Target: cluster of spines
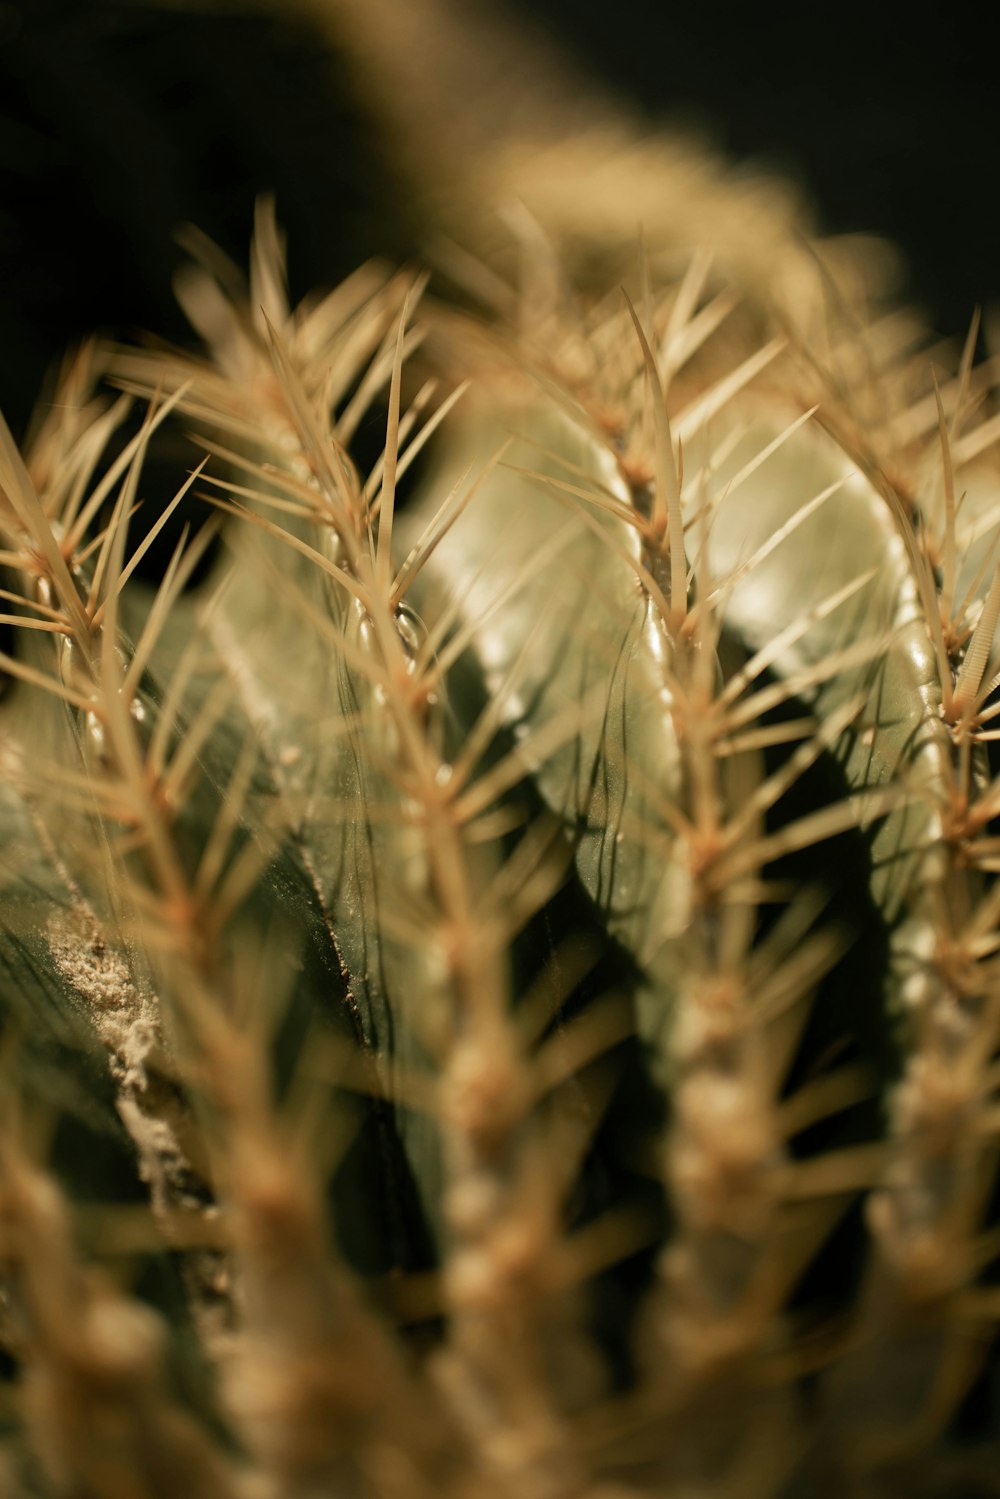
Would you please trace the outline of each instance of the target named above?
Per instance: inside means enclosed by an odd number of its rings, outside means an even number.
[[[626,1486],[673,1471],[776,1494],[802,1456],[790,1379],[804,1368],[783,1321],[788,1295],[852,1193],[878,1185],[869,1212],[891,1307],[937,1298],[944,1342],[931,1409],[943,1427],[968,1385],[970,1351],[996,1309],[976,1279],[994,1252],[979,1228],[993,1155],[995,894],[975,889],[993,871],[987,827],[994,790],[977,767],[977,742],[990,734],[996,586],[956,602],[961,507],[952,477],[960,416],[939,421],[943,522],[933,543],[888,476],[903,459],[846,442],[899,531],[938,670],[937,778],[905,775],[768,833],[764,818],[815,761],[865,733],[867,672],[894,647],[883,630],[781,676],[785,659],[872,580],[864,570],[720,674],[731,594],[836,494],[839,482],[802,501],[780,532],[718,579],[710,567],[716,511],[804,430],[812,411],[788,421],[718,490],[713,477],[740,443],[741,391],[783,354],[772,342],[678,411],[668,388],[731,309],[729,292],[700,303],[709,267],[701,260],[659,309],[645,284],[638,305],[606,311],[587,338],[572,327],[548,369],[522,335],[489,357],[509,364],[496,403],[517,433],[535,380],[606,458],[574,466],[558,451],[533,468],[498,441],[436,501],[401,566],[393,544],[397,481],[452,407],[425,384],[404,412],[403,383],[417,293],[367,272],[297,319],[283,305],[277,239],[263,223],[248,310],[191,287],[190,306],[219,351],[218,369],[137,354],[119,358],[119,377],[138,388],[171,390],[118,466],[91,480],[116,414],[87,406],[73,383],[26,469],[7,442],[3,473],[12,628],[55,639],[54,657],[19,648],[3,658],[20,698],[41,694],[75,716],[74,751],[61,750],[53,798],[26,780],[33,811],[98,822],[107,851],[100,896],[85,894],[95,868],[66,881],[132,961],[136,1002],[159,998],[161,1041],[188,1093],[216,1202],[186,1216],[161,1205],[160,1233],[181,1246],[200,1231],[238,1267],[229,1406],[237,1436],[277,1494],[362,1474],[375,1491],[413,1495],[442,1481],[577,1492],[615,1471]],[[662,690],[666,787],[614,743],[594,763],[632,778],[649,822],[623,816],[619,833],[669,864],[684,916],[637,951],[661,1009],[651,1038],[670,1089],[670,1115],[655,1172],[666,1182],[674,1226],[645,1308],[638,1392],[602,1411],[606,1450],[581,1442],[581,1412],[593,1413],[586,1339],[575,1288],[631,1239],[619,1220],[567,1235],[565,1204],[608,1083],[584,1087],[585,1108],[559,1107],[559,1090],[622,1037],[622,1005],[614,1000],[553,1031],[559,984],[514,1007],[506,958],[512,939],[558,884],[569,843],[556,806],[522,832],[517,783],[589,732],[610,698],[608,685],[526,727],[519,690],[538,637],[529,629],[458,743],[447,699],[451,671],[476,645],[485,623],[446,557],[482,490],[523,481],[608,548],[640,610],[627,650],[647,653]],[[419,1382],[337,1261],[323,1218],[315,1157],[328,1124],[306,1080],[277,1112],[266,1058],[270,1023],[253,1012],[289,975],[270,971],[238,917],[283,836],[296,839],[347,981],[329,1000],[357,1011],[356,1031],[383,1052],[375,1064],[332,1047],[340,1078],[389,1096],[446,1253],[428,1303],[447,1323],[432,1382]],[[794,899],[768,875],[776,860],[917,799],[941,819],[919,897],[928,945],[885,1143],[795,1162],[786,1146],[797,1133],[867,1097],[876,1081],[858,1064],[823,1073],[787,1098],[782,1088],[814,990],[842,946],[807,892]],[[162,690],[152,685],[169,621],[208,538],[180,546],[130,648],[119,625],[125,587],[148,542],[125,554],[142,453],[156,425],[177,405],[210,431],[222,509],[239,520],[235,567],[203,612],[219,661],[196,638]],[[238,696],[246,744],[196,838],[179,834],[213,735]],[[346,452],[364,411],[387,388],[386,452],[363,481]],[[521,563],[491,607],[558,576],[567,543],[561,535]],[[318,710],[301,680],[286,687],[274,646],[316,669],[325,747],[298,742]],[[769,720],[787,702],[817,703],[842,678],[857,685],[826,716]],[[7,1222],[31,1226],[14,1158],[4,1179]],[[437,613],[422,627],[409,606],[440,560]],[[691,1417],[732,1393],[725,1438]],[[884,1295],[872,1301],[889,1363],[899,1355]],[[71,1424],[65,1472],[85,1462],[86,1430]],[[967,358],[949,398],[961,414],[972,376]],[[915,682],[911,722],[919,739],[930,711]],[[118,1456],[152,1478],[155,1447]],[[788,908],[761,939],[759,911],[778,902]],[[617,669],[614,646],[595,637],[592,654]],[[43,1369],[66,1356],[35,1343]],[[760,754],[791,745],[771,772]],[[353,866],[334,857],[349,836]]]

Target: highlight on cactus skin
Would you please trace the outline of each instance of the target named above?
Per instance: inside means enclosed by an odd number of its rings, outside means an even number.
[[[613,1499],[993,1494],[1000,1455],[997,887],[1000,541],[996,406],[989,367],[927,349],[911,318],[866,307],[863,258],[785,239],[773,294],[713,244],[633,242],[624,283],[603,242],[519,213],[512,257],[448,253],[460,296],[415,273],[368,265],[330,292],[290,309],[275,212],[261,203],[248,282],[207,245],[181,291],[206,353],[88,347],[71,358],[23,453],[0,427],[1,751],[0,1055],[0,1485],[10,1495]],[[143,511],[143,461],[164,425],[182,421],[194,440],[171,506],[150,522]],[[147,413],[136,437],[115,443],[133,402]],[[381,454],[365,465],[359,435],[379,424]],[[166,566],[147,564],[172,533]]]

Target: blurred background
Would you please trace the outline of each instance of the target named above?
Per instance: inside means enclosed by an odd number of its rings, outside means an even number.
[[[418,253],[426,225],[353,58],[320,32],[311,6],[263,0],[0,0],[0,409],[21,433],[45,376],[67,346],[94,330],[124,338],[146,328],[179,342],[188,336],[171,291],[178,226],[193,221],[244,264],[257,192],[273,190],[289,237],[294,293],[335,280],[374,252],[399,260]],[[873,230],[898,242],[910,270],[907,291],[939,333],[962,336],[975,306],[1000,302],[1000,205],[995,185],[1000,99],[995,83],[997,25],[959,6],[915,10],[905,30],[881,7],[801,10],[795,24],[779,18],[778,8],[719,5],[676,6],[661,0],[503,0],[503,8],[654,123],[694,129],[727,153],[776,169],[804,189],[823,231]],[[464,17],[475,19],[479,0],[465,0]]]

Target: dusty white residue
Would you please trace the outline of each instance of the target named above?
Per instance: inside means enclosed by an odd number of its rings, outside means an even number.
[[[87,1004],[89,1014],[104,1039],[109,1015],[125,1009],[136,1011],[138,999],[130,970],[123,957],[107,944],[100,930],[84,911],[75,909],[60,909],[49,918],[47,936],[52,957],[60,973]]]
[[[151,1207],[168,1241],[177,1241],[177,1225],[192,1216],[207,1217],[216,1213],[208,1187],[181,1144],[188,1106],[170,1079],[171,1068],[162,1040],[156,995],[140,988],[124,955],[108,942],[95,917],[81,898],[73,907],[60,909],[49,918],[46,934],[52,959],[88,1016],[109,1055],[109,1069],[116,1085],[116,1109],[135,1147],[140,1177],[148,1185]],[[187,1253],[184,1263],[197,1319],[207,1340],[226,1335],[229,1319],[228,1273],[222,1256],[216,1251],[200,1250]]]

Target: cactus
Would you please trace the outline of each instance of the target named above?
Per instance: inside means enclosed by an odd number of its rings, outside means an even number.
[[[975,335],[940,382],[905,318],[866,319],[856,259],[838,279],[788,236],[774,296],[744,267],[727,278],[704,253],[666,257],[651,243],[624,294],[598,255],[574,284],[538,229],[523,219],[521,284],[477,268],[496,305],[460,311],[412,275],[367,266],[323,298],[288,308],[281,237],[262,204],[248,284],[210,252],[182,290],[208,354],[86,348],[70,361],[22,456],[0,428],[3,597],[0,1228],[5,1410],[2,1479],[11,1495],[535,1496],[987,1494],[996,1470],[997,1071],[995,741],[1000,585],[989,373],[974,368]],[[146,532],[136,530],[144,456],[182,415],[203,453]],[[115,436],[132,400],[148,403],[142,430],[116,451]],[[374,424],[383,433],[373,465],[360,457]],[[149,562],[184,513],[162,568]]]

